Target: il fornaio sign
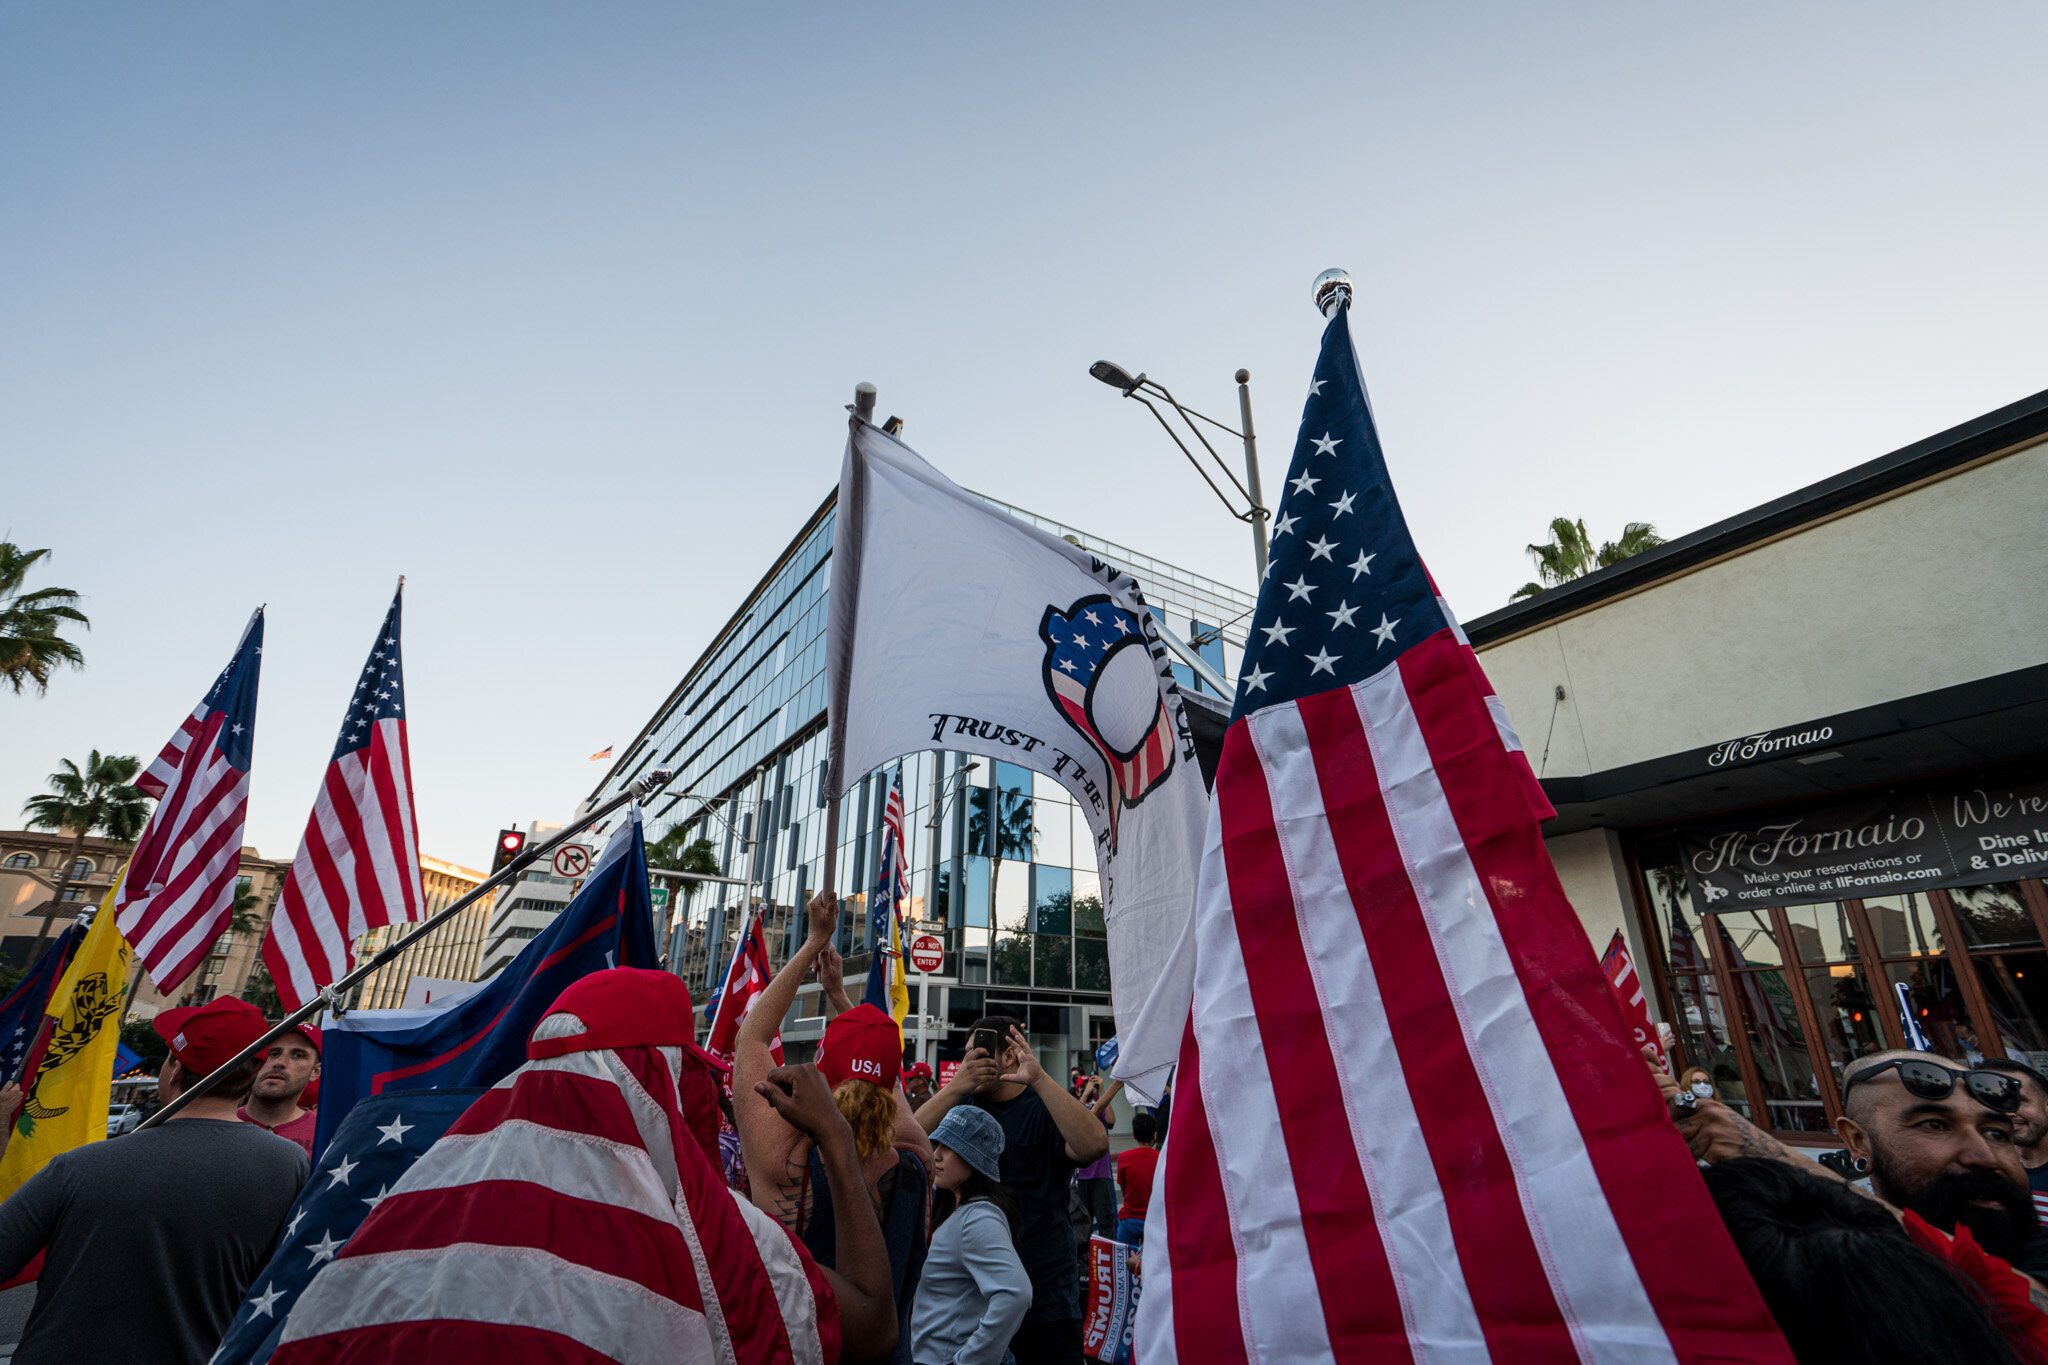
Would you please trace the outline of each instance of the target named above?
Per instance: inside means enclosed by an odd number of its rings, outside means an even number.
[[[1679,831],[1680,846],[1694,906],[1701,911],[1887,895],[1939,886],[1975,885],[2048,875],[2048,781],[1962,783],[1930,791],[1882,797],[1795,815],[1742,823],[1697,826]]]
[[[1777,734],[1768,731],[1728,741],[1709,751],[1706,760],[1708,767],[1718,769],[1733,763],[1740,763],[1806,748],[1823,743],[1834,737],[1833,726],[1824,725],[1804,730]]]

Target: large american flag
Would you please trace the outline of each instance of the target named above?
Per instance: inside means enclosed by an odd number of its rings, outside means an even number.
[[[264,620],[260,607],[254,614],[231,661],[136,785],[159,802],[132,856],[115,905],[117,926],[161,992],[168,995],[182,984],[229,924],[246,819]]]
[[[597,1013],[618,990],[607,971],[570,987],[534,1031],[526,1064],[480,1098],[395,1183],[363,1196],[375,1205],[344,1244],[329,1233],[309,1247],[311,1223],[288,1235],[307,1255],[329,1258],[295,1302],[278,1337],[275,1365],[378,1360],[533,1362],[660,1361],[692,1365],[828,1365],[839,1357],[837,1297],[795,1237],[727,1186],[714,1158],[718,1109],[709,1070],[679,1046],[627,1043],[688,1025],[688,994],[675,982],[680,1019],[616,1017],[642,1006],[636,997],[616,998],[611,1019]],[[324,1155],[310,1182],[356,1182],[350,1154]]]
[[[405,714],[400,640],[403,585],[401,581],[352,697],[302,841],[283,888],[261,953],[285,1009],[295,1010],[354,967],[354,942],[370,928],[416,920],[424,914]]]
[[[1197,978],[1162,1168],[1150,1210],[1136,1358],[1145,1361],[1790,1361],[1646,1072],[1544,849],[1538,821],[1549,812],[1504,711],[1415,550],[1388,477],[1342,305],[1324,333],[1219,766],[1197,893]]]

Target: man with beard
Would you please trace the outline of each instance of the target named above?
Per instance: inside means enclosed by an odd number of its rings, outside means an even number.
[[[2048,1279],[2048,1077],[2026,1063],[2011,1059],[1994,1059],[1983,1062],[1980,1069],[2002,1072],[2020,1080],[2020,1104],[2013,1116],[2014,1143],[2031,1187],[2037,1218],[2043,1221],[2015,1265],[2040,1278]]]
[[[2020,1105],[2020,1081],[2005,1073],[1969,1069],[1930,1053],[1892,1050],[1857,1059],[1843,1074],[1843,1115],[1836,1128],[1858,1171],[1870,1174],[1873,1193],[1898,1208],[1910,1210],[1946,1233],[1966,1225],[1984,1250],[2010,1262],[2017,1261],[2036,1229],[2030,1189],[2014,1138],[2014,1112]]]
[[[238,1117],[298,1144],[311,1157],[317,1117],[312,1110],[301,1107],[301,1099],[320,1073],[321,1040],[318,1028],[310,1024],[301,1024],[272,1043],[245,1105],[238,1111]]]

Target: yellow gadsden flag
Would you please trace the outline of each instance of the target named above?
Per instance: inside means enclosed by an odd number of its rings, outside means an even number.
[[[0,1200],[10,1195],[58,1154],[106,1136],[112,1077],[131,954],[116,926],[112,907],[121,883],[119,878],[101,906],[68,969],[52,993],[45,1013],[54,1023],[40,1069],[24,1100],[0,1165]]]

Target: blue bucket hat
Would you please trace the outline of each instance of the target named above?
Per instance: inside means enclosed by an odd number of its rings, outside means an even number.
[[[1005,1144],[1004,1133],[997,1121],[984,1110],[971,1106],[958,1106],[948,1111],[930,1135],[930,1142],[943,1145],[959,1155],[975,1170],[993,1181],[1000,1181],[998,1161]]]

